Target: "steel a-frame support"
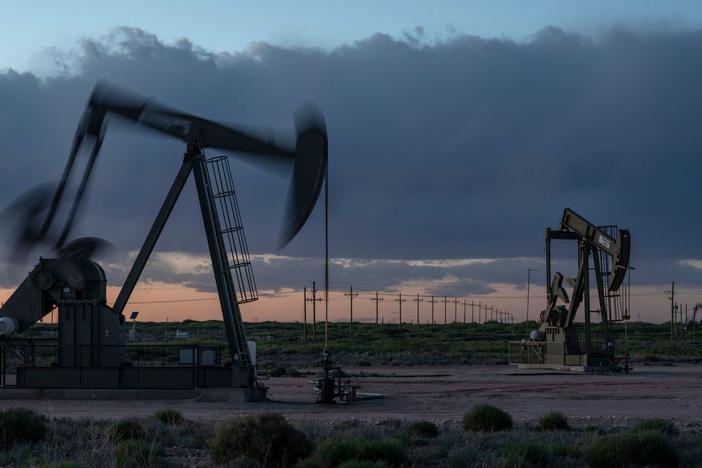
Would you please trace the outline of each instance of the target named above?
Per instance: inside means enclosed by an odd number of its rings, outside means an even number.
[[[547,229],[546,234],[546,265],[547,277],[550,281],[551,269],[551,241],[555,239],[576,240],[578,247],[578,271],[568,309],[568,314],[563,324],[566,329],[572,328],[578,309],[582,303],[583,307],[585,343],[585,353],[589,359],[593,352],[592,345],[592,333],[590,287],[590,257],[592,257],[594,273],[597,288],[598,302],[600,309],[602,333],[604,341],[603,345],[608,347],[610,342],[609,317],[606,299],[606,293],[603,281],[598,248],[594,246],[577,233]],[[547,287],[547,297],[551,300],[551,290]]]
[[[240,367],[249,369],[249,383],[253,385],[256,379],[255,372],[250,359],[244,327],[229,266],[228,256],[222,235],[217,211],[204,155],[198,148],[197,154],[193,155],[193,171],[205,230],[217,289],[231,355],[233,368],[237,362]]]
[[[122,313],[135,287],[191,172],[194,176],[217,289],[233,368],[243,368],[247,370],[249,378],[248,386],[253,386],[256,382],[255,370],[250,359],[244,327],[228,263],[227,253],[222,236],[218,216],[207,169],[207,162],[200,146],[194,143],[188,143],[183,162],[169,191],[136,258],[112,309],[118,314]]]

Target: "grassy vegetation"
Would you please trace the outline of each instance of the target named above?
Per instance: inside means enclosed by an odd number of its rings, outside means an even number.
[[[7,448],[19,443],[28,442],[36,442],[43,439],[46,433],[46,425],[44,417],[24,408],[10,408],[0,412],[0,447]]]
[[[126,419],[124,420],[116,421],[109,426],[108,433],[108,439],[112,442],[118,442],[130,440],[142,439],[145,435],[140,422],[132,419]]]
[[[663,435],[676,436],[679,434],[679,429],[671,421],[655,418],[651,419],[645,420],[635,426],[630,430],[633,432],[649,432],[649,431],[662,433]]]
[[[157,420],[164,424],[171,425],[178,425],[184,423],[184,418],[182,414],[178,411],[174,409],[169,408],[165,408],[159,410],[154,413],[153,417]]]
[[[184,466],[215,467],[233,466],[243,468],[294,466],[299,468],[456,467],[500,466],[505,467],[527,467],[696,466],[702,465],[702,434],[695,431],[672,432],[661,420],[648,421],[617,432],[599,433],[578,428],[567,431],[541,431],[530,423],[499,432],[467,432],[453,422],[438,427],[429,422],[409,422],[396,420],[323,422],[308,421],[292,424],[279,415],[262,414],[255,416],[233,418],[220,423],[184,420],[179,424],[165,424],[152,417],[131,421],[127,425],[91,420],[43,419],[45,431],[41,439],[17,439],[0,450],[0,466],[79,467],[99,466],[112,467],[180,467]],[[140,439],[111,437],[114,427],[132,426],[136,422],[142,431]]]
[[[651,431],[636,432],[630,431],[625,433],[602,436],[596,439],[588,447],[585,457],[587,464],[595,468],[614,468],[624,466],[641,466],[674,467],[679,466],[679,458],[672,440],[659,432]]]
[[[164,459],[164,453],[160,446],[153,442],[148,442],[141,440],[128,439],[118,443],[113,450],[115,464],[117,468],[132,468],[151,467],[156,468],[166,466]]]
[[[507,364],[508,360],[507,341],[524,339],[539,324],[532,322],[510,325],[493,322],[478,324],[423,325],[419,327],[411,324],[355,324],[350,337],[348,323],[331,323],[329,327],[333,357],[341,366],[390,365],[405,365]],[[249,337],[257,340],[257,350],[260,366],[274,376],[295,374],[299,368],[317,365],[323,345],[323,323],[317,326],[317,342],[310,340],[303,342],[302,323],[263,322],[246,324]],[[691,331],[683,332],[682,337],[671,343],[669,324],[629,323],[627,333],[626,348],[635,364],[702,363],[702,330],[693,342]],[[136,325],[143,343],[172,343],[212,345],[225,345],[224,325],[218,321],[187,321],[181,322],[159,323],[149,322]],[[618,324],[614,326],[618,353],[622,355],[625,349],[623,324]],[[191,337],[174,341],[176,330],[188,332]],[[38,332],[48,326],[40,323],[34,331]]]

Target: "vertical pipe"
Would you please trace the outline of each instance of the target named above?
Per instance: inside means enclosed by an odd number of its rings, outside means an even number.
[[[580,241],[581,246],[580,248],[581,252],[580,257],[581,267],[581,271],[583,275],[583,286],[585,321],[585,331],[586,343],[585,343],[587,359],[587,365],[590,366],[591,348],[591,333],[590,326],[591,328],[590,311],[590,295],[589,278],[590,274],[589,269],[589,247],[584,240]]]
[[[317,303],[316,296],[316,283],[317,282],[313,281],[312,294],[312,306],[313,322],[312,327],[313,341],[316,341],[316,301]]]
[[[329,193],[328,186],[329,182],[328,173],[328,158],[325,162],[325,299],[324,297],[325,305],[325,351],[328,347],[328,320],[329,284],[329,250],[328,219],[329,197]]]

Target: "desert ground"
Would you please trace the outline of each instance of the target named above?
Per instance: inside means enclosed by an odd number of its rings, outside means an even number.
[[[352,403],[327,406],[316,404],[310,376],[269,378],[265,382],[269,389],[269,401],[254,403],[243,402],[239,393],[226,390],[207,390],[203,392],[184,392],[179,395],[152,394],[147,400],[137,396],[126,400],[93,400],[99,394],[84,390],[81,399],[52,399],[48,393],[37,399],[20,398],[13,390],[0,391],[0,408],[23,406],[54,417],[114,419],[128,417],[147,417],[157,409],[166,407],[178,409],[189,419],[213,420],[264,411],[278,412],[291,420],[315,420],[338,421],[349,419],[372,421],[388,419],[426,419],[441,423],[460,421],[464,413],[477,403],[489,403],[510,412],[517,424],[528,425],[548,411],[559,411],[568,416],[575,427],[593,424],[614,426],[625,425],[640,419],[658,417],[675,420],[678,424],[693,428],[702,422],[702,366],[692,365],[640,366],[628,375],[537,374],[521,372],[510,366],[466,366],[366,367],[344,369],[352,376],[352,383],[361,385],[360,391],[383,395],[382,399],[359,400]]]

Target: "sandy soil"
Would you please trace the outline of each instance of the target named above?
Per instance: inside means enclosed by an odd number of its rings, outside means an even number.
[[[577,425],[609,423],[613,425],[626,424],[632,420],[653,417],[672,418],[688,427],[702,426],[702,366],[649,367],[641,366],[632,374],[603,376],[550,374],[532,375],[515,375],[514,369],[504,366],[462,367],[404,367],[344,369],[348,372],[370,374],[374,376],[353,378],[353,382],[362,386],[361,392],[383,393],[385,398],[330,406],[314,404],[315,396],[308,378],[272,378],[266,382],[270,389],[270,401],[258,403],[244,403],[237,395],[212,392],[203,398],[174,400],[88,401],[41,399],[37,400],[20,400],[4,399],[0,389],[0,407],[25,406],[50,416],[112,418],[149,416],[155,409],[166,407],[177,408],[188,418],[213,420],[260,411],[277,411],[294,420],[308,419],[333,421],[353,418],[372,420],[390,418],[413,419],[429,419],[439,422],[460,420],[464,412],[476,403],[487,402],[509,411],[518,423],[532,422],[549,410],[562,411]]]

